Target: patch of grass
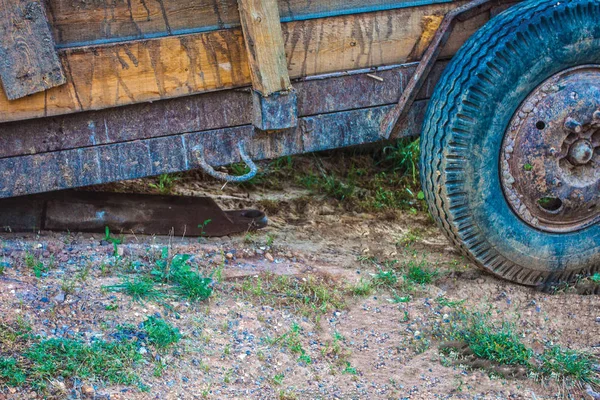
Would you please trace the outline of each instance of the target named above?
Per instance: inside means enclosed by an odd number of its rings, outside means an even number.
[[[581,352],[563,348],[555,345],[548,346],[541,354],[537,354],[523,342],[523,335],[516,330],[516,325],[505,321],[495,322],[491,314],[491,310],[484,312],[471,312],[461,307],[454,311],[451,320],[443,330],[442,339],[450,340],[444,347],[444,353],[453,348],[457,349],[464,344],[469,348],[468,358],[493,361],[491,373],[503,370],[493,366],[517,366],[538,379],[551,379],[570,386],[588,384],[594,387],[600,387],[600,374],[597,368],[598,360],[595,356]],[[471,360],[470,365],[486,365],[474,363]]]
[[[179,330],[162,319],[150,315],[147,320],[143,322],[143,328],[146,332],[148,336],[148,341],[158,349],[160,350],[164,350],[175,344],[180,340],[182,336]]]
[[[20,368],[18,364],[16,359],[11,357],[8,358],[0,357],[0,381],[4,382],[10,386],[20,386],[24,384],[26,380],[26,375],[24,370]]]
[[[406,278],[410,281],[417,284],[423,285],[432,283],[439,275],[438,271],[427,266],[425,261],[417,263],[411,261],[407,266]]]
[[[59,338],[54,338],[35,343],[23,354],[24,371],[29,382],[35,387],[44,389],[49,381],[58,378],[69,378],[76,377],[86,379],[100,379],[113,384],[123,384],[127,385],[135,383],[139,380],[132,370],[136,363],[141,361],[142,357],[133,343],[126,341],[116,342],[96,341],[89,345],[76,340]]]
[[[540,363],[539,372],[543,375],[553,379],[565,380],[572,383],[585,383],[593,385],[600,385],[600,376],[597,364],[600,361],[585,353],[563,348],[555,345],[548,348],[539,356]]]
[[[161,195],[167,195],[171,194],[174,187],[177,181],[181,179],[179,174],[163,174],[155,179],[154,183],[149,183],[148,186],[153,189],[158,191]]]
[[[127,276],[122,283],[115,285],[105,286],[104,289],[110,292],[117,292],[125,294],[131,297],[133,301],[141,302],[147,300],[157,301],[165,298],[165,293],[162,292],[155,287],[155,283],[152,279],[145,277],[135,277],[132,279]]]
[[[333,277],[326,275],[310,275],[304,278],[267,274],[263,274],[258,277],[244,280],[240,288],[242,295],[248,297],[255,298],[263,304],[272,306],[287,307],[306,316],[317,316],[339,309],[346,308],[344,294]]]

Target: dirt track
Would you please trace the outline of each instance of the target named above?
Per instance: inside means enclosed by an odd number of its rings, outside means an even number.
[[[600,356],[600,296],[584,296],[568,293],[552,295],[504,282],[479,270],[454,250],[424,213],[399,212],[394,217],[346,211],[327,198],[311,196],[300,188],[281,190],[226,188],[223,192],[219,183],[189,181],[174,188],[180,194],[217,194],[222,204],[230,208],[264,206],[266,199],[274,200],[280,210],[270,209],[270,227],[256,234],[218,239],[160,238],[126,236],[119,254],[131,262],[129,271],[106,268],[113,258],[113,247],[100,235],[42,233],[25,235],[7,234],[1,235],[4,272],[1,278],[0,320],[7,325],[23,319],[31,323],[33,333],[47,337],[110,339],[119,324],[139,325],[148,315],[159,315],[182,332],[183,340],[163,354],[146,347],[143,361],[135,370],[148,391],[89,380],[69,379],[49,385],[57,398],[89,397],[119,399],[268,398],[291,399],[367,399],[410,398],[516,399],[591,398],[580,388],[568,388],[555,380],[540,383],[531,377],[509,378],[490,377],[488,370],[466,368],[441,356],[436,334],[453,315],[453,301],[470,310],[490,308],[495,320],[515,322],[526,344],[538,352],[550,342]],[[431,284],[413,286],[407,293],[380,288],[365,296],[346,296],[346,306],[329,309],[320,316],[299,313],[278,301],[280,293],[270,293],[271,297],[249,297],[239,288],[243,281],[252,282],[263,271],[300,277],[322,276],[341,289],[365,280],[385,266],[399,270],[412,263],[435,269],[440,273]],[[192,304],[184,300],[172,299],[168,309],[154,301],[134,302],[127,295],[103,291],[103,286],[119,283],[126,274],[139,273],[157,257],[166,245],[172,254],[190,254],[206,275],[223,266],[223,278],[208,301]],[[23,262],[28,252],[51,267],[38,278]],[[3,387],[0,398],[33,398],[38,396],[31,390]],[[84,279],[78,280],[65,296],[64,284],[87,269]],[[284,345],[294,328],[298,334],[297,349]],[[392,302],[397,296],[410,298],[409,302]],[[164,367],[155,377],[158,359]]]

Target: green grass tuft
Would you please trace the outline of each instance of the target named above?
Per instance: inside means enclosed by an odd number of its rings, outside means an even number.
[[[177,343],[182,337],[180,331],[162,319],[151,316],[143,324],[143,328],[147,333],[149,342],[157,348],[157,349],[164,350]]]
[[[546,349],[540,356],[540,363],[539,372],[543,375],[553,378],[558,378],[568,380],[574,382],[580,382],[598,385],[600,384],[600,377],[596,369],[599,361],[584,353],[568,349],[564,349],[558,346],[553,346]]]
[[[33,345],[24,355],[29,364],[26,371],[34,387],[44,388],[47,382],[58,377],[67,378],[75,377],[82,378],[100,379],[113,384],[123,384],[128,385],[139,381],[133,370],[134,365],[142,359],[134,344],[126,341],[118,342],[112,342],[98,341],[88,345],[76,340],[56,338],[42,341]]]
[[[143,277],[134,277],[133,279],[127,278],[121,283],[116,285],[105,286],[104,289],[111,292],[116,292],[123,293],[133,298],[132,300],[140,302],[144,300],[160,300],[166,297],[164,293],[155,288],[155,284],[151,279]]]

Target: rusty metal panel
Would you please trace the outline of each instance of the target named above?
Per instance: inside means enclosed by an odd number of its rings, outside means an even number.
[[[270,133],[257,131],[250,125],[232,128],[180,134],[174,136],[145,139],[106,145],[0,159],[0,198],[4,198],[69,188],[79,187],[155,175],[163,173],[194,169],[199,167],[197,148],[202,145],[207,161],[214,166],[224,165],[239,161],[239,156],[235,149],[240,141],[244,141],[247,153],[255,160],[275,158],[281,156],[357,145],[379,141],[379,125],[392,106],[381,106],[301,118],[297,128]],[[422,101],[415,104],[402,129],[402,135],[415,137],[419,134],[427,102]]]
[[[252,124],[252,100],[250,89],[210,93],[151,103],[128,106],[94,112],[79,113],[63,116],[0,124],[0,158],[12,157],[26,154],[43,153],[173,135],[190,132],[213,130],[233,126]],[[329,74],[294,82],[298,98],[298,114],[303,117],[396,103],[416,68],[416,63],[373,70],[363,70],[340,74]],[[437,64],[418,96],[418,100],[429,98],[446,62]]]

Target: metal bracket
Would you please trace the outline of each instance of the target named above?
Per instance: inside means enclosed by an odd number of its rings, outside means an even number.
[[[245,151],[243,146],[243,142],[239,142],[238,145],[239,154],[244,163],[251,169],[247,174],[240,176],[235,176],[225,173],[216,171],[206,160],[204,154],[204,148],[201,143],[194,147],[194,153],[200,166],[204,172],[217,179],[229,182],[236,183],[246,182],[254,178],[257,174],[258,168]]]
[[[380,135],[383,139],[393,139],[397,137],[400,130],[400,124],[407,117],[411,107],[429,75],[442,50],[450,37],[457,22],[463,22],[484,13],[497,6],[507,3],[515,2],[515,0],[475,0],[457,8],[446,14],[425,54],[423,56],[413,76],[410,80],[406,88],[403,92],[398,103],[386,116],[381,124]]]

